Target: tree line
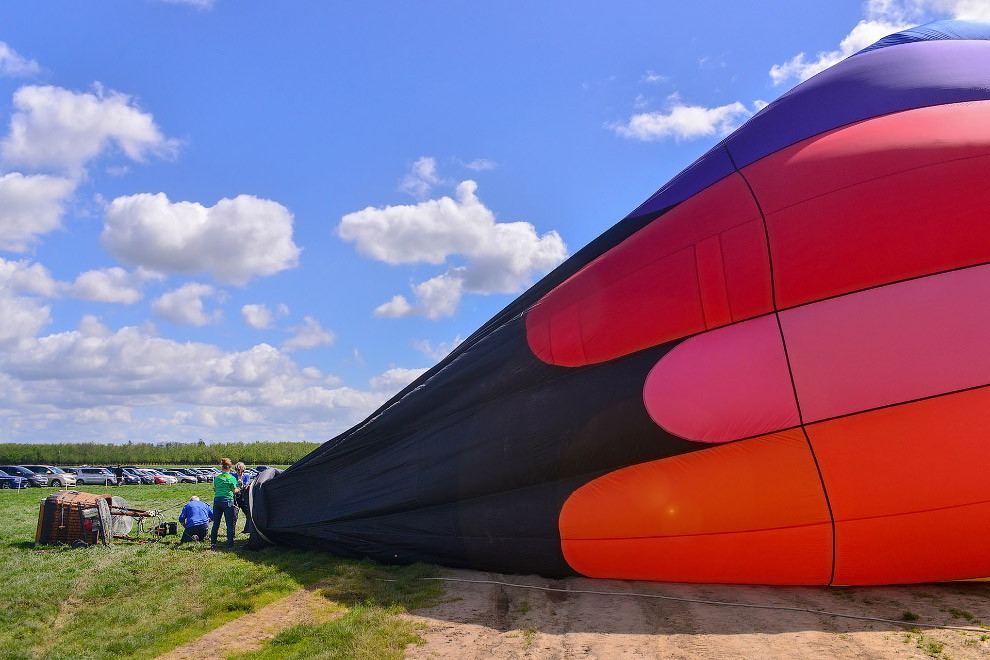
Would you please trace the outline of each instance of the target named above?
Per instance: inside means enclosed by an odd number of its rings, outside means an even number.
[[[207,444],[202,441],[198,443],[130,443],[122,445],[89,443],[31,444],[13,443],[0,443],[0,464],[43,464],[60,466],[133,464],[138,465],[215,465],[224,457],[251,465],[285,465],[296,462],[321,444],[313,442],[272,442]]]

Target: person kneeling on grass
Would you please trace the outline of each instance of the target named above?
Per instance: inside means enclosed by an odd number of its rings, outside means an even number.
[[[193,495],[180,513],[179,522],[183,525],[184,530],[179,544],[189,541],[199,542],[206,539],[209,530],[208,525],[214,516],[212,508],[197,496]]]

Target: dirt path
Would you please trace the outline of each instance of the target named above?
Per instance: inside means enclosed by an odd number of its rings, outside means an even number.
[[[735,608],[645,598],[545,592],[486,584],[447,583],[447,600],[439,606],[414,612],[410,618],[425,624],[425,644],[408,648],[406,657],[416,660],[588,659],[617,660],[629,658],[800,659],[950,658],[954,660],[990,657],[990,634],[949,631],[912,632],[903,626],[804,613]],[[972,625],[967,617],[990,624],[990,583],[949,583],[891,587],[843,588],[688,585],[571,578],[557,581],[531,576],[508,576],[468,571],[449,571],[450,577],[496,580],[573,590],[649,593],[685,598],[779,605],[900,620],[906,611],[919,616],[918,622],[965,626]]]
[[[329,613],[327,600],[317,592],[324,584],[319,583],[297,591],[254,612],[248,613],[213,630],[201,637],[159,656],[156,660],[225,660],[231,653],[251,651],[258,648],[282,630],[300,623],[329,620],[342,613]]]

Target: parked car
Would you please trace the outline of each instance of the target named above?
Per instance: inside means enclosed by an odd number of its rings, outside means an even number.
[[[270,466],[264,465],[259,465],[254,469],[256,469],[258,473],[260,473],[268,469],[270,469]]]
[[[101,485],[108,486],[116,484],[116,476],[110,470],[100,467],[85,467],[76,469],[77,484],[82,484]]]
[[[159,477],[164,479],[164,483],[168,485],[173,485],[179,482],[178,477],[167,475],[162,471],[158,469],[154,468],[145,468],[145,470],[149,472],[157,478]]]
[[[124,466],[123,468],[125,475],[129,475],[138,479],[142,485],[152,485],[156,483],[154,477],[143,473],[143,471],[135,466]]]
[[[43,465],[23,465],[22,467],[27,469],[43,477],[45,481],[44,486],[63,488],[76,485],[76,479],[75,475],[67,473],[58,467]]]
[[[175,468],[175,471],[181,473],[185,475],[193,478],[199,483],[207,481],[207,476],[191,468]]]
[[[194,476],[188,475],[178,470],[162,470],[163,475],[174,477],[179,483],[199,483],[199,480]]]
[[[208,474],[213,478],[222,473],[218,468],[212,467],[199,467],[198,470],[204,471]]]
[[[123,485],[141,485],[141,481],[139,477],[133,474],[128,474],[127,470],[123,470]],[[117,466],[100,466],[104,469],[107,470],[113,474],[116,480],[116,474]]]
[[[204,482],[212,483],[214,479],[213,473],[205,469],[199,468],[189,468],[198,475],[202,476]]]
[[[0,489],[10,489],[12,488],[17,489],[30,487],[30,483],[25,477],[10,475],[0,469]]]
[[[27,480],[27,485],[32,486],[39,487],[47,485],[47,480],[43,477],[21,466],[0,465],[0,470],[11,476],[18,476]]]
[[[169,485],[169,478],[162,474],[156,470],[151,468],[141,468],[141,471],[145,474],[151,476],[156,484],[163,485]]]

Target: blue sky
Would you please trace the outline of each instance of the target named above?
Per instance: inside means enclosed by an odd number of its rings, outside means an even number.
[[[4,3],[0,17],[0,441],[197,441],[325,440],[364,418],[555,265],[616,222],[758,109],[820,69],[900,28],[947,17],[990,19],[990,2],[975,0],[882,0],[818,3],[776,2],[360,3],[124,0],[117,2]]]

